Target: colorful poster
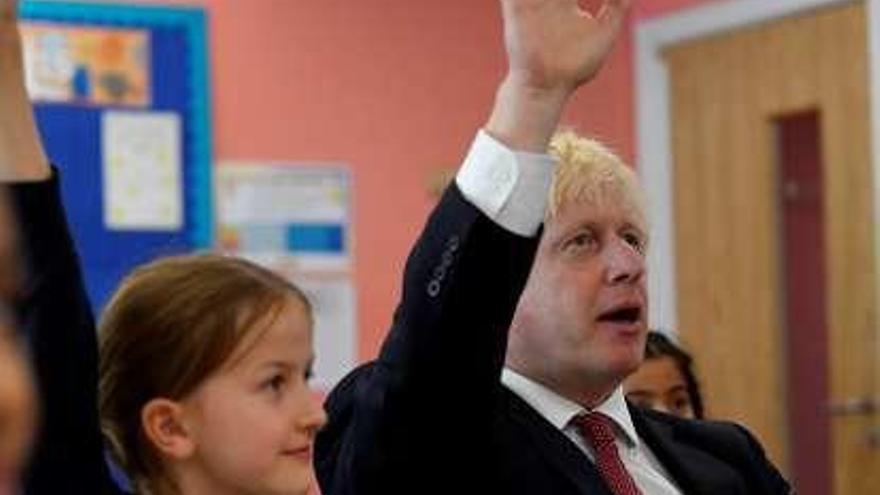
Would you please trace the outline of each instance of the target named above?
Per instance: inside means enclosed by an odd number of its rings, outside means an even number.
[[[302,275],[293,280],[305,293],[312,305],[315,324],[314,329],[314,346],[316,358],[313,369],[312,386],[320,390],[328,391],[354,367],[357,361],[355,290],[352,282],[349,277],[342,276],[334,277],[319,277]]]
[[[147,107],[151,105],[150,37],[148,31],[140,30],[68,27],[46,23],[25,23],[22,27],[22,33],[26,64],[27,85],[31,98],[36,101],[120,106]]]
[[[180,116],[172,112],[107,111],[102,114],[102,133],[104,220],[109,230],[180,230],[183,226],[183,191],[181,138],[182,128]]]
[[[309,164],[253,164],[238,162],[226,162],[217,167],[218,238],[221,249],[266,256],[283,255],[304,270],[345,270],[349,268],[351,247],[350,208],[350,184],[348,171],[344,167]]]
[[[315,324],[314,343],[316,358],[312,386],[328,392],[357,362],[356,294],[351,274],[351,184],[348,169],[334,164],[326,165],[303,163],[278,164],[274,163],[225,162],[216,168],[216,191],[218,230],[218,247],[221,251],[245,257],[280,274],[293,282],[305,292],[313,307]]]

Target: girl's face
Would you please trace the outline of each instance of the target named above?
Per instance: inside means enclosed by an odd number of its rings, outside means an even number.
[[[198,492],[216,494],[305,494],[313,482],[312,453],[315,434],[327,420],[317,396],[308,388],[307,379],[313,359],[311,321],[302,302],[291,297],[274,319],[267,318],[257,324],[253,338],[245,338],[226,365],[212,375],[191,395],[182,402],[184,423],[194,443],[194,452],[181,475],[197,482],[189,486],[200,486]]]
[[[668,356],[659,357],[645,360],[636,371],[625,380],[624,387],[627,399],[636,405],[645,408],[657,410],[685,418],[694,418],[693,406],[685,380],[675,363],[674,359]]]

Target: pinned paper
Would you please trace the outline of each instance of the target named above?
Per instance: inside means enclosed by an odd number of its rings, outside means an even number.
[[[226,162],[216,168],[217,189],[218,247],[225,252],[245,257],[279,274],[299,286],[311,301],[315,321],[314,340],[316,359],[312,385],[319,390],[329,391],[357,362],[356,292],[351,270],[351,183],[348,169],[337,164]]]
[[[282,254],[292,257],[303,270],[346,270],[350,263],[350,181],[347,169],[337,166],[322,166],[295,163],[285,164],[260,164],[241,162],[226,162],[217,167],[217,195],[220,247],[228,251],[255,254]]]
[[[184,220],[183,206],[181,131],[181,118],[174,112],[132,112],[112,111],[103,113],[102,124],[103,178],[104,182],[104,221],[109,230],[149,230],[172,231],[182,229]]]
[[[328,391],[354,367],[357,361],[356,333],[355,291],[351,280],[347,277],[328,278],[301,276],[293,280],[305,293],[312,305],[315,324],[313,334],[316,359],[314,364],[312,384],[316,389]]]
[[[24,23],[21,30],[25,55],[27,87],[31,98],[38,101],[103,105],[146,107],[151,105],[150,35],[146,30],[97,28],[67,27],[49,23]]]

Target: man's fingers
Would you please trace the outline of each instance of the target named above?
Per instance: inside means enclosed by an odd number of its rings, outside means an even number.
[[[18,4],[18,0],[0,0],[0,22],[5,23],[12,23],[16,22],[17,18]]]
[[[631,7],[633,0],[605,0],[597,15],[597,20],[611,29],[611,32],[616,34],[620,29]]]

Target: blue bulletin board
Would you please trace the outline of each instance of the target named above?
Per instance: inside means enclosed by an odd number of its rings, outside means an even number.
[[[50,158],[59,170],[67,213],[84,269],[88,293],[95,308],[99,310],[125,274],[135,266],[159,256],[186,252],[211,246],[213,242],[210,101],[206,45],[206,16],[202,9],[34,1],[22,3],[21,12],[25,30],[29,26],[97,32],[139,32],[145,48],[143,62],[148,74],[144,79],[148,97],[139,105],[89,96],[92,89],[102,84],[111,90],[121,88],[119,81],[90,74],[89,67],[79,67],[69,82],[74,97],[48,100],[32,96],[38,123]],[[114,226],[107,221],[105,150],[106,146],[106,115],[115,112],[138,115],[164,114],[173,116],[179,130],[179,172],[174,190],[179,190],[179,221],[172,227],[143,229]],[[111,44],[102,53],[116,56],[121,48]]]

